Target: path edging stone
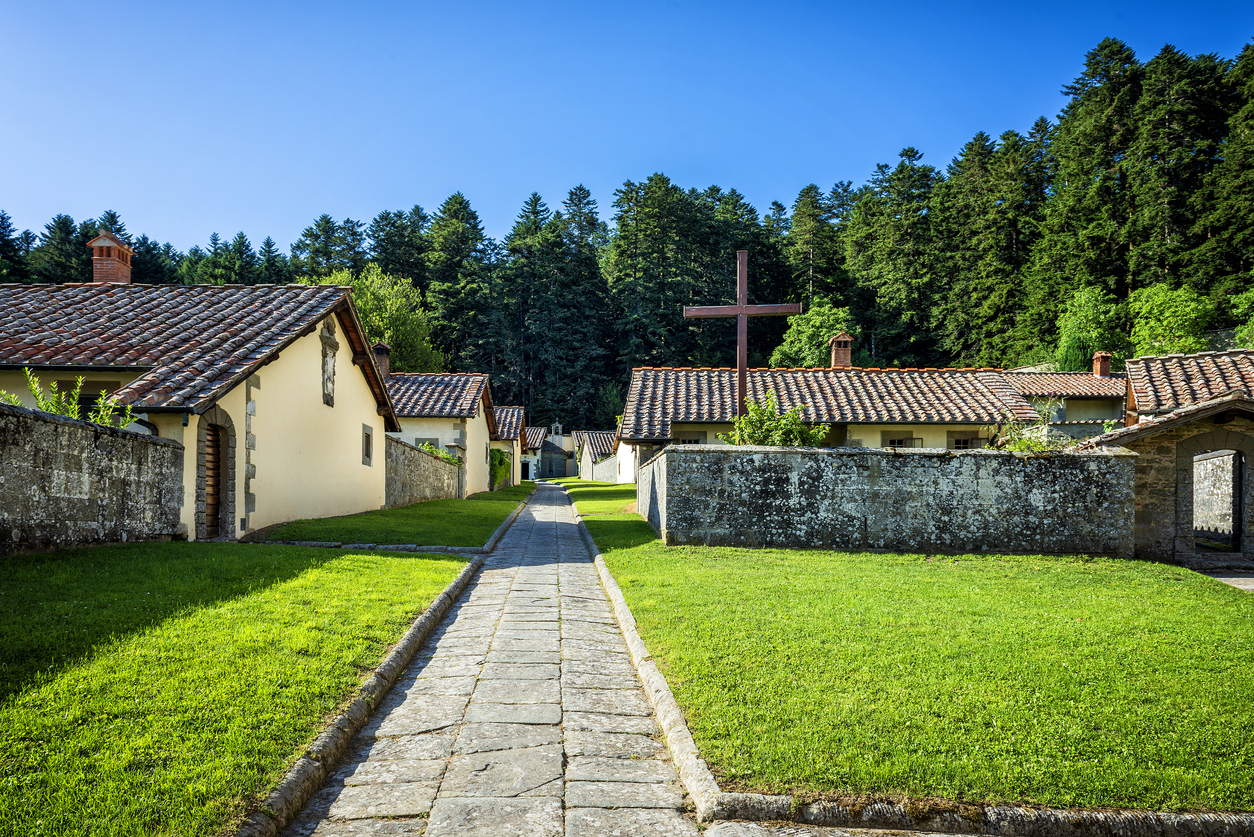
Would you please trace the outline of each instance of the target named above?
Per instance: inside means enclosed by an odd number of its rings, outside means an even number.
[[[358,691],[357,695],[314,741],[262,803],[260,810],[245,820],[235,832],[235,837],[274,837],[291,822],[322,784],[349,747],[353,737],[363,727],[375,708],[410,662],[433,628],[437,625],[485,562],[485,558],[481,555],[472,558],[459,574],[419,616]],[[511,523],[517,511],[505,523]]]
[[[719,820],[795,821],[806,825],[996,835],[1000,837],[1248,837],[1254,834],[1254,814],[1182,813],[1124,810],[1079,810],[967,804],[955,804],[951,810],[937,811],[928,806],[885,802],[858,804],[823,801],[808,802],[794,796],[722,792],[706,762],[701,759],[678,703],[638,633],[633,615],[573,501],[575,519],[594,561],[637,670],[687,792],[694,801],[699,822]]]

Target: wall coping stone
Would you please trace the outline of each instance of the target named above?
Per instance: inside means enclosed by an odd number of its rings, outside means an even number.
[[[0,415],[7,414],[15,416],[33,418],[58,424],[89,429],[102,434],[128,439],[141,438],[150,443],[182,449],[183,445],[177,441],[158,436],[98,424],[81,419],[75,419],[35,409],[0,402]]]
[[[956,803],[948,811],[932,806],[884,801],[863,804],[826,801],[808,802],[802,797],[721,791],[706,762],[700,757],[681,708],[639,634],[632,613],[576,507],[575,520],[594,561],[635,666],[685,789],[695,804],[698,822],[741,820],[792,822],[828,827],[993,835],[1001,837],[1234,837],[1254,833],[1254,813],[1180,813],[1114,809],[1095,810]]]

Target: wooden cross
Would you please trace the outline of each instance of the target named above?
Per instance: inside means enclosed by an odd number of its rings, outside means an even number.
[[[740,250],[736,252],[737,264],[737,304],[713,306],[684,306],[684,318],[725,318],[736,317],[737,323],[737,416],[746,416],[747,374],[747,322],[749,316],[773,316],[801,314],[801,303],[756,305],[748,305],[748,273],[747,269],[748,251]]]

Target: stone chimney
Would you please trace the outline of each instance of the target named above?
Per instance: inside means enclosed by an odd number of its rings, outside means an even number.
[[[831,368],[848,368],[852,366],[851,360],[852,342],[853,338],[843,330],[828,341],[831,349]]]
[[[105,232],[88,242],[93,251],[93,283],[127,284],[131,283],[131,262],[134,252],[127,244],[109,232]]]
[[[1093,375],[1099,377],[1110,377],[1110,369],[1111,353],[1103,351],[1097,351],[1093,357]]]
[[[390,345],[380,341],[372,345],[375,362],[384,381],[388,379],[390,375]]]

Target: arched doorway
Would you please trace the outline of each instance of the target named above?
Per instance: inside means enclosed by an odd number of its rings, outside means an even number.
[[[1177,443],[1175,461],[1176,484],[1175,557],[1180,560],[1251,556],[1254,548],[1251,500],[1254,499],[1248,465],[1254,455],[1254,436],[1232,429],[1218,428],[1188,436]],[[1224,416],[1218,415],[1215,424],[1222,423]]]
[[[231,417],[216,404],[200,416],[197,434],[196,539],[235,538],[237,533],[235,517],[236,435]]]

